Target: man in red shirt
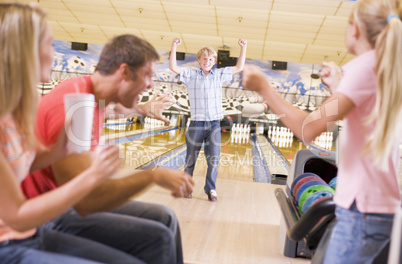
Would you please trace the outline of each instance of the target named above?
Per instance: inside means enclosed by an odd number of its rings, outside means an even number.
[[[56,230],[88,238],[124,251],[138,258],[139,263],[183,263],[180,229],[176,215],[171,209],[161,205],[132,201],[130,199],[155,183],[170,190],[175,197],[183,197],[192,192],[194,182],[186,173],[162,168],[141,171],[127,177],[107,180],[69,211],[51,223]],[[123,35],[111,39],[104,47],[94,74],[66,80],[42,98],[38,110],[36,126],[38,138],[46,146],[54,143],[65,123],[64,95],[70,93],[91,93],[95,95],[96,107],[95,107],[92,134],[91,151],[98,145],[106,110],[119,114],[131,115],[135,114],[152,115],[161,118],[162,111],[168,102],[167,98],[153,100],[154,105],[137,105],[139,94],[154,86],[152,79],[159,56],[155,49],[146,41],[132,35]],[[43,170],[32,173],[21,185],[27,197],[31,198],[41,193],[49,191],[70,180],[90,165],[91,159],[90,152],[75,153]],[[108,107],[112,102],[114,107]]]

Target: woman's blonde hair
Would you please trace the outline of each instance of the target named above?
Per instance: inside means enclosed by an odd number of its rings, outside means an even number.
[[[376,50],[377,64],[376,62],[377,84],[376,103],[367,121],[367,125],[374,125],[375,127],[366,144],[365,151],[373,154],[375,165],[384,170],[388,169],[388,159],[395,145],[401,136],[402,106],[402,25],[401,21],[402,9],[400,0],[359,0],[356,4],[351,16],[356,22],[361,30],[365,35],[370,43]]]
[[[25,144],[36,144],[34,132],[34,125],[38,100],[38,93],[36,88],[39,80],[40,72],[39,49],[40,41],[46,29],[46,15],[42,10],[34,6],[15,3],[0,4],[0,67],[0,120],[4,118],[7,114],[12,114],[19,130],[24,138]]]
[[[211,47],[204,47],[200,49],[197,54],[197,59],[201,59],[202,56],[213,56],[215,59],[215,63],[217,60],[217,54],[215,50]]]

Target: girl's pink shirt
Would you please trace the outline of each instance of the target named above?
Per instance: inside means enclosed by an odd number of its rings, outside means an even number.
[[[374,166],[373,159],[376,153],[363,154],[364,147],[368,139],[368,135],[372,132],[374,125],[366,127],[365,120],[374,107],[376,95],[377,80],[375,71],[376,57],[375,50],[371,50],[362,54],[343,66],[343,76],[341,81],[335,92],[343,94],[355,103],[355,108],[344,118],[342,130],[340,134],[338,174],[336,192],[334,200],[336,204],[344,208],[349,208],[355,200],[359,211],[363,213],[395,213],[397,208],[401,207],[401,196],[397,178],[398,172],[399,146],[400,142],[396,142],[388,161],[388,171],[382,171]]]

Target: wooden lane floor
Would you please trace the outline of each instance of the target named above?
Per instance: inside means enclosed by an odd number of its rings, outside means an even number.
[[[179,129],[173,126],[152,127],[148,127],[138,123],[132,123],[125,125],[117,125],[113,127],[114,124],[104,127],[101,139],[103,141],[114,140],[120,150],[119,154],[122,161],[121,169],[113,176],[115,178],[124,177],[133,173],[137,169],[147,163],[162,156],[178,147],[185,145],[185,129]]]
[[[122,124],[114,126],[109,125],[103,128],[101,140],[110,140],[125,141],[130,141],[130,137],[137,137],[151,133],[163,130],[170,129],[174,128],[174,126],[164,126],[154,127],[144,126],[143,124],[135,123],[125,123],[127,124]]]
[[[308,149],[308,148],[303,142],[299,141],[296,137],[291,139],[291,141],[289,145],[280,145],[278,141],[276,141],[272,140],[272,137],[268,137],[275,146],[287,160],[291,163],[294,157],[297,152],[303,149]],[[336,141],[330,141],[330,146],[327,150],[332,151],[336,151]],[[315,145],[316,147],[321,149],[325,149],[318,145]]]
[[[151,136],[119,144],[119,149],[121,150],[121,154],[120,154],[123,159],[122,169],[136,169],[149,162],[156,159],[162,155],[176,148],[185,144],[185,129],[176,129]]]
[[[185,263],[192,264],[200,263],[223,264],[263,263],[286,264],[311,263],[305,259],[284,257],[280,251],[279,240],[279,230],[280,210],[274,195],[274,189],[283,187],[270,184],[253,182],[253,168],[250,144],[236,144],[230,143],[229,134],[222,133],[221,161],[218,173],[217,185],[218,203],[209,202],[203,189],[207,167],[203,151],[199,157],[194,172],[195,188],[192,199],[174,199],[168,191],[158,186],[154,186],[136,199],[143,201],[163,204],[173,209],[176,213],[180,222]]]
[[[240,181],[244,181],[253,182],[253,174],[252,153],[250,144],[232,143],[230,141],[230,132],[223,132],[221,135],[221,151],[219,167],[218,172],[218,179],[228,179]],[[205,176],[207,171],[207,166],[203,150],[201,150],[193,175],[196,176]]]

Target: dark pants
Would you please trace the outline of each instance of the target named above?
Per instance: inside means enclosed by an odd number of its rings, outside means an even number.
[[[85,217],[79,216],[74,210],[70,210],[54,221],[49,224],[53,224],[52,229],[65,233],[90,239],[120,250],[134,256],[138,259],[147,263],[170,264],[183,263],[182,248],[180,230],[178,220],[173,210],[165,206],[161,205],[136,201],[130,201],[117,209],[110,212],[105,212],[95,213]]]
[[[205,193],[216,189],[216,182],[218,171],[220,156],[221,139],[220,120],[215,120],[213,121],[191,121],[188,128],[186,136],[187,153],[186,156],[186,163],[184,171],[190,175],[193,175],[194,168],[200,151],[204,143],[204,152],[208,167],[204,189]]]
[[[0,263],[15,264],[85,264],[108,263],[112,264],[119,263],[144,263],[125,253],[102,244],[83,238],[51,230],[46,226],[42,226],[38,231],[36,235],[27,239],[19,240],[12,240],[8,242],[3,242],[0,248]]]

